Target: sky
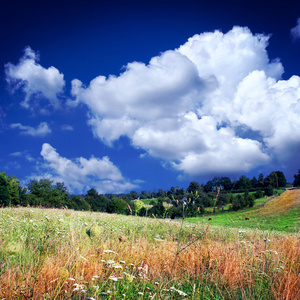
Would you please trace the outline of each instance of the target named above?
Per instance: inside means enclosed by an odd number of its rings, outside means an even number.
[[[34,179],[47,178],[56,182],[64,182],[71,194],[82,194],[94,187],[100,194],[169,189],[173,186],[187,187],[192,180],[204,183],[215,176],[227,176],[234,180],[245,174],[249,179],[262,173],[266,176],[273,171],[283,171],[289,182],[300,167],[300,0],[281,1],[196,0],[174,1],[88,0],[32,1],[0,0],[0,21],[0,171],[18,177],[23,185]]]

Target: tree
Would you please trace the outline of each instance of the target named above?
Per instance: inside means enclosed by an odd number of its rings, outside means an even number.
[[[54,207],[59,208],[64,206],[68,206],[68,202],[69,196],[67,189],[63,182],[59,182],[54,185],[52,180],[46,179],[39,179],[41,180],[33,179],[28,185],[28,189],[31,195],[26,197],[29,205],[40,205],[48,207]]]
[[[224,193],[220,193],[218,197],[216,205],[219,207],[223,207],[222,206],[227,204],[229,201],[228,195]]]
[[[255,198],[253,194],[248,194],[246,198],[246,202],[247,206],[251,207],[250,208],[254,206],[254,204]]]
[[[285,187],[287,182],[285,177],[284,173],[280,171],[276,171],[278,180],[278,186],[281,187]]]
[[[274,190],[273,186],[270,185],[266,187],[265,190],[265,195],[269,197],[269,196],[273,196],[274,194]]]
[[[0,173],[0,205],[9,206],[11,201],[11,199],[9,191],[9,182],[5,174],[5,172],[1,172],[3,173]]]
[[[265,182],[265,186],[269,186],[270,185],[275,188],[281,187],[285,187],[286,185],[286,179],[283,173],[284,172],[278,171],[274,172],[272,172],[266,177]]]
[[[252,187],[251,182],[251,180],[244,175],[240,176],[240,177],[238,181],[238,189],[241,190],[247,190],[251,188]]]
[[[232,189],[232,183],[229,177],[221,177],[220,184],[222,187],[223,185],[224,190],[229,191]]]
[[[109,202],[107,210],[109,213],[126,214],[126,212],[128,208],[126,201],[120,197],[112,199],[110,202]]]
[[[139,199],[138,198],[140,197],[139,193],[138,193],[135,191],[131,191],[129,195],[129,200]]]
[[[293,186],[295,187],[299,187],[300,185],[300,170],[299,168],[298,172],[299,173],[294,175],[294,179]]]
[[[85,201],[85,199],[77,195],[73,195],[75,196],[72,196],[69,202],[69,208],[76,210],[80,210],[87,211],[91,209],[90,205]]]
[[[255,176],[251,179],[251,184],[253,188],[257,188],[258,186],[258,181]]]
[[[89,204],[92,211],[98,211],[103,212],[107,211],[108,203],[109,203],[108,199],[104,196],[103,195],[99,195],[97,191],[93,188],[88,191],[86,196],[84,198],[85,201]]]
[[[163,204],[163,200],[161,197],[160,200],[159,198],[157,202],[149,211],[149,216],[153,216],[154,215],[156,217],[163,217],[165,213],[166,209]]]
[[[264,176],[261,172],[258,177],[258,187],[263,188],[264,186]]]
[[[198,182],[194,181],[192,181],[189,186],[187,190],[188,193],[192,193],[195,194],[197,190],[199,193],[200,189],[200,186]]]

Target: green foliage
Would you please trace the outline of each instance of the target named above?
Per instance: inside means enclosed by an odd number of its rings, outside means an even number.
[[[126,201],[120,197],[119,197],[111,200],[108,205],[107,210],[109,213],[126,214],[126,213],[128,209]]]
[[[87,194],[84,198],[85,202],[89,205],[91,210],[93,211],[106,212],[107,210],[109,201],[108,200],[105,196],[101,195],[99,195],[97,191],[93,188],[87,192]]]
[[[9,184],[9,190],[11,205],[15,205],[20,204],[20,198],[19,189],[20,183],[18,179],[13,176],[7,176]]]
[[[150,209],[148,213],[149,213],[149,216],[162,217],[164,217],[166,209],[163,204],[163,198],[159,198],[156,204]]]
[[[53,184],[53,181],[46,179],[42,179],[38,180],[34,179],[29,184],[27,189],[31,192],[27,196],[27,200],[28,204],[34,206],[41,205],[47,207],[51,207],[60,208],[69,205],[68,201],[69,197],[67,189],[63,183],[59,183]]]
[[[254,206],[255,198],[253,194],[248,194],[246,198],[246,203],[248,207],[252,207]]]
[[[10,205],[11,201],[10,191],[9,189],[10,187],[9,182],[5,174],[5,172],[1,172],[3,173],[0,173],[0,203],[1,207],[2,205],[6,206]]]
[[[219,207],[226,205],[228,202],[229,204],[229,198],[228,194],[222,193],[220,193],[218,197],[216,205]]]
[[[257,199],[262,198],[264,196],[264,192],[262,190],[258,190],[254,193],[254,197]]]
[[[68,207],[75,210],[80,210],[87,211],[91,209],[91,207],[85,200],[85,199],[77,195],[73,195],[75,196],[72,196],[69,202],[69,206]]]
[[[200,187],[199,183],[195,181],[192,181],[189,186],[187,190],[188,193],[194,193],[194,195],[197,191],[199,192],[201,188]]]
[[[294,179],[293,186],[295,187],[299,187],[300,185],[300,170],[298,170],[298,174],[296,174],[294,175]]]
[[[269,196],[273,196],[274,194],[274,190],[273,186],[270,185],[266,187],[264,193],[265,191],[265,195],[269,197]]]
[[[274,172],[271,172],[265,179],[265,186],[272,186],[273,188],[284,187],[286,186],[286,179],[283,173],[284,172],[278,171]]]
[[[133,200],[132,202],[133,212],[135,215],[139,214],[140,210],[143,208],[144,204],[142,201],[138,200]]]

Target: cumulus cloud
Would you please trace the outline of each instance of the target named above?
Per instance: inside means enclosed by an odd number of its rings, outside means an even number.
[[[20,123],[13,123],[9,126],[12,128],[16,128],[21,130],[20,134],[24,135],[28,135],[36,137],[42,137],[47,135],[51,133],[52,131],[47,122],[42,122],[37,126],[39,127],[35,128],[31,126],[27,126],[23,125]]]
[[[118,76],[99,76],[92,80],[88,86],[84,86],[77,78],[72,81],[73,104],[84,103],[90,108],[88,124],[92,127],[94,135],[109,145],[124,135],[130,138],[134,147],[145,149],[150,155],[162,158],[170,163],[176,169],[192,175],[245,172],[270,162],[275,156],[277,160],[291,159],[288,150],[290,145],[297,149],[300,145],[300,133],[296,132],[299,127],[299,113],[300,83],[298,75],[286,80],[281,79],[284,69],[279,59],[270,60],[267,51],[270,35],[254,34],[246,27],[235,27],[227,33],[216,31],[195,35],[177,49],[167,51],[151,59],[149,64],[134,62],[127,65],[124,72]],[[241,134],[241,127],[245,133]]]
[[[64,76],[56,68],[52,66],[47,69],[38,64],[39,58],[37,54],[29,47],[26,47],[24,51],[24,56],[22,57],[17,65],[8,62],[5,66],[6,79],[12,92],[18,89],[22,89],[25,94],[25,98],[21,105],[25,108],[30,109],[34,105],[42,101],[49,101],[49,104],[55,108],[59,108],[60,104],[59,95],[62,94],[65,86]]]
[[[300,38],[300,18],[298,18],[297,23],[297,25],[291,29],[291,34],[293,38],[298,39]]]
[[[52,179],[59,182],[63,181],[69,188],[71,192],[79,193],[83,193],[91,188],[95,188],[100,193],[117,193],[127,191],[137,187],[136,185],[126,180],[122,175],[120,169],[112,163],[108,157],[103,157],[102,159],[94,157],[88,159],[81,157],[73,160],[60,156],[55,149],[49,143],[44,143],[42,147],[41,154],[45,162],[44,167],[48,172],[47,176]]]

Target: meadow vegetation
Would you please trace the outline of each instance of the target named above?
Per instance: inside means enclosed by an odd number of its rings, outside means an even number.
[[[94,212],[83,212],[64,209],[52,209],[23,207],[15,208],[8,207],[0,209],[0,260],[1,264],[0,285],[0,299],[7,299],[239,299],[300,299],[300,237],[296,227],[290,232],[271,231],[268,227],[248,228],[252,218],[257,215],[257,221],[267,218],[285,217],[297,207],[299,212],[299,190],[287,192],[254,211],[255,208],[231,213],[249,214],[251,219],[238,226],[217,226],[215,214],[210,221],[198,217],[199,222],[191,223],[184,220],[159,219]],[[222,216],[235,220],[229,213],[223,213]]]

